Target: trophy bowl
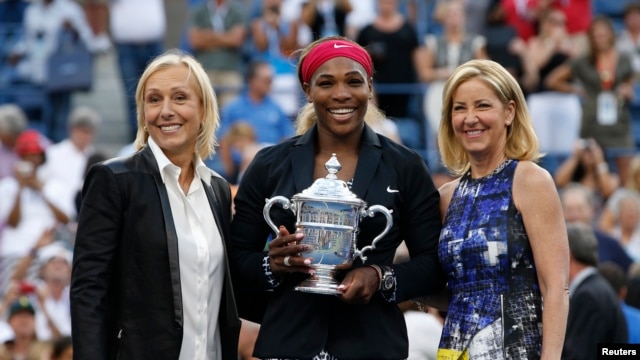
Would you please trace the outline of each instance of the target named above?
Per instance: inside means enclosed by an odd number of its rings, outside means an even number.
[[[283,196],[277,196],[267,199],[263,211],[264,219],[277,235],[279,229],[270,218],[270,208],[278,202],[286,210],[292,211],[296,217],[296,231],[305,235],[301,242],[311,248],[303,254],[312,259],[312,266],[317,272],[295,287],[295,290],[310,293],[337,295],[341,293],[337,288],[339,284],[334,277],[336,271],[350,268],[356,257],[360,258],[364,264],[367,259],[364,253],[375,249],[378,241],[387,234],[393,225],[392,212],[382,205],[367,206],[365,202],[352,193],[345,182],[337,179],[336,173],[342,168],[334,153],[325,166],[329,174],[324,178],[318,179],[310,187],[295,195],[290,200]],[[374,217],[378,212],[386,216],[386,228],[374,238],[371,244],[360,249],[356,248],[360,220],[364,217]]]

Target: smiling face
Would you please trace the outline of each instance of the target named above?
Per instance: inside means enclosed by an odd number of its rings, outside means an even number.
[[[452,100],[452,126],[456,137],[462,146],[472,159],[502,159],[505,155],[504,151],[506,142],[507,128],[512,122],[515,112],[515,104],[512,100],[505,106],[490,87],[484,82],[477,78],[473,78],[461,84],[455,91]]]
[[[313,103],[318,119],[318,127],[320,131],[327,132],[337,137],[342,137],[355,134],[359,135],[364,123],[364,118],[372,91],[372,85],[363,66],[351,59],[343,57],[336,57],[322,64],[314,73],[309,83],[303,84],[308,100]]]
[[[188,68],[184,65],[177,65],[159,70],[151,75],[147,80],[144,93],[144,121],[150,136],[170,159],[174,156],[192,155],[195,151],[196,141],[202,123],[203,113],[202,101],[198,91],[198,84],[194,76],[190,76]]]

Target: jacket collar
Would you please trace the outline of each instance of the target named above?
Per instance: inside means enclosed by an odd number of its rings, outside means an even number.
[[[151,149],[153,155],[157,163],[162,180],[165,184],[167,180],[167,176],[174,172],[179,174],[180,168],[171,162],[160,148],[151,137],[149,137],[147,147]],[[212,172],[208,170],[202,159],[194,154],[193,159],[195,169],[196,177],[203,180],[209,185],[211,181]]]

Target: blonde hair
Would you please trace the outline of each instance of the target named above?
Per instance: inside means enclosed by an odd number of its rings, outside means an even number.
[[[317,123],[317,116],[312,103],[308,103],[301,107],[296,118],[296,134],[300,135],[305,133]],[[339,36],[329,36],[317,40],[311,43],[303,49],[297,51],[295,55],[299,56],[298,66],[297,71],[299,83],[304,90],[301,70],[301,66],[308,54],[318,45],[327,41],[334,40],[340,40],[348,42],[360,47],[360,45],[353,41],[345,37]],[[364,121],[369,124],[376,124],[381,122],[385,119],[385,115],[377,106],[370,102],[369,103],[364,117]],[[371,82],[372,82],[372,79],[366,79]]]
[[[468,154],[456,138],[452,123],[452,114],[453,96],[460,85],[472,79],[476,78],[484,82],[495,94],[504,106],[508,105],[511,100],[515,103],[515,116],[507,130],[506,142],[504,151],[506,156],[512,159],[537,161],[544,155],[539,152],[539,146],[527,105],[524,95],[518,83],[508,71],[498,63],[491,60],[471,60],[458,67],[445,84],[443,94],[442,119],[439,126],[438,139],[439,148],[444,165],[456,175],[462,174],[470,168]]]
[[[203,115],[202,124],[197,136],[195,153],[203,159],[214,154],[215,150],[216,140],[215,133],[219,126],[220,122],[217,100],[208,76],[200,63],[191,56],[179,50],[173,49],[160,55],[150,62],[141,76],[137,86],[135,97],[136,101],[137,119],[138,128],[134,145],[137,150],[143,148],[147,143],[149,135],[145,129],[144,104],[144,95],[146,88],[146,84],[150,77],[158,71],[177,66],[186,66],[188,70],[188,77],[194,76],[199,86],[198,91],[203,108]]]

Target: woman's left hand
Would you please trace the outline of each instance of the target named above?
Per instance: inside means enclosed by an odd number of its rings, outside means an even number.
[[[337,289],[342,292],[338,297],[346,303],[357,304],[367,304],[378,290],[380,286],[378,276],[374,268],[368,266],[365,266],[349,271]]]

